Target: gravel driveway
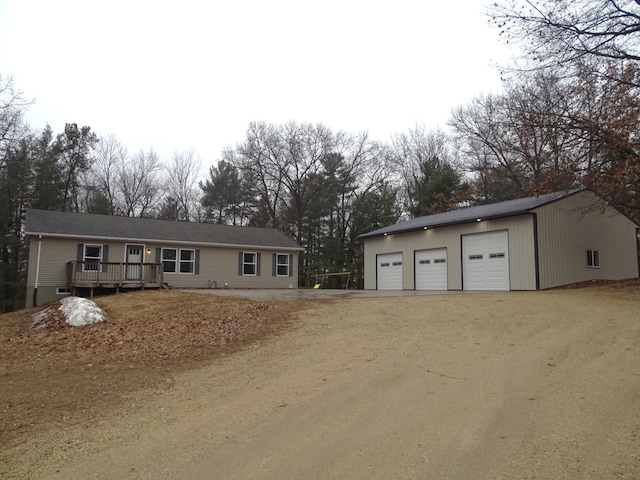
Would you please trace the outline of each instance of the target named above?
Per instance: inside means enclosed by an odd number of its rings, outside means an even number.
[[[177,375],[170,390],[141,392],[128,399],[133,407],[103,422],[60,431],[55,440],[60,446],[75,445],[58,464],[46,459],[29,473],[30,479],[141,479],[145,478],[250,480],[327,479],[572,479],[640,478],[640,298],[637,290],[586,289],[544,292],[516,292],[470,295],[417,295],[387,298],[366,298],[366,293],[345,292],[343,298],[308,303],[291,330],[203,367]],[[333,296],[338,292],[320,291],[312,294]],[[281,295],[308,295],[307,291],[296,291]]]

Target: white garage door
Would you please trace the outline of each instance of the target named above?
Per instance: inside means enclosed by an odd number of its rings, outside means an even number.
[[[382,254],[377,256],[377,270],[378,290],[402,290],[403,286],[402,281],[403,270],[402,263],[402,253],[394,253],[392,254]]]
[[[416,269],[416,290],[447,290],[447,257],[445,248],[437,249],[417,251],[415,255]]]
[[[463,236],[463,281],[465,290],[509,290],[508,231],[497,231]]]

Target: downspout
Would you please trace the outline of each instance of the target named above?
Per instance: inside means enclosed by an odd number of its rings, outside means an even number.
[[[37,294],[39,279],[40,262],[41,252],[42,239],[42,235],[39,235],[38,246],[37,258],[36,263],[36,270],[34,286],[33,303],[33,307],[37,306]]]

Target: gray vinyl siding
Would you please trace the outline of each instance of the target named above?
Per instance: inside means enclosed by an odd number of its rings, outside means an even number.
[[[145,245],[144,263],[156,263],[156,248],[169,248],[198,250],[198,274],[164,274],[163,282],[174,288],[210,288],[211,281],[216,281],[220,289],[227,283],[229,288],[298,288],[298,251],[278,250],[276,252],[290,254],[291,263],[290,268],[292,275],[287,277],[272,276],[272,255],[276,250],[264,248],[246,248],[234,247],[224,248],[199,245],[182,245],[155,243],[102,241],[65,238],[52,238],[42,236],[38,285],[38,305],[61,298],[55,292],[57,287],[67,287],[66,267],[68,261],[76,261],[78,256],[78,244],[84,243],[108,245],[108,261],[120,263],[125,261],[126,251],[125,247],[130,244]],[[260,276],[238,276],[238,255],[242,250],[260,253]],[[31,306],[36,273],[38,250],[38,238],[34,236],[29,240],[29,259],[27,277],[27,306]]]
[[[462,290],[462,270],[461,235],[501,230],[509,230],[510,288],[514,290],[536,290],[533,215],[527,214],[513,217],[421,230],[365,239],[365,289],[376,289],[376,255],[385,253],[403,252],[403,285],[405,290],[414,290],[415,284],[414,251],[436,248],[447,248],[447,262],[448,290]]]
[[[105,244],[95,240],[84,242],[50,238],[43,237],[41,244],[39,278],[39,287],[63,287],[67,285],[66,272],[66,265],[68,261],[75,261],[77,258],[77,243]],[[38,250],[38,237],[31,237],[29,244],[29,264],[28,271],[27,286],[32,287],[35,281],[36,273]],[[115,254],[113,245],[110,249],[110,256]]]
[[[614,280],[637,277],[638,273],[636,238],[636,225],[629,219],[612,208],[608,207],[602,211],[596,197],[590,192],[581,192],[537,209],[540,277],[540,285],[542,289],[589,280]],[[586,263],[586,249],[599,250],[600,260],[600,268],[587,268]]]
[[[199,275],[169,274],[164,274],[164,282],[177,288],[208,288],[211,282],[216,281],[218,288],[223,288],[227,283],[229,288],[297,288],[298,283],[297,266],[298,252],[292,255],[293,265],[289,265],[294,275],[287,277],[272,276],[272,258],[273,250],[249,248],[231,248],[227,249],[215,248],[200,248],[200,263]],[[239,275],[238,268],[238,256],[239,252],[247,252],[260,253],[259,275],[252,276],[248,275]]]
[[[56,294],[57,288],[67,287],[66,265],[67,261],[77,260],[77,242],[71,242],[67,240],[43,238],[41,243],[40,254],[40,265],[38,281],[37,303],[40,305],[58,300],[65,296]],[[28,308],[33,307],[33,297],[35,284],[38,252],[38,237],[30,237],[29,246],[29,258],[27,276],[27,285],[25,306]],[[86,243],[93,243],[100,244],[100,242],[92,241]]]

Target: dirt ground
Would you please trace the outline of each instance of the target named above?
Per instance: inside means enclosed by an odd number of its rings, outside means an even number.
[[[71,329],[52,322],[48,330],[30,331],[27,312],[0,316],[0,479],[308,479],[640,479],[640,284],[631,283],[552,291],[268,302],[175,292],[140,292],[96,299],[108,315],[107,323]]]

